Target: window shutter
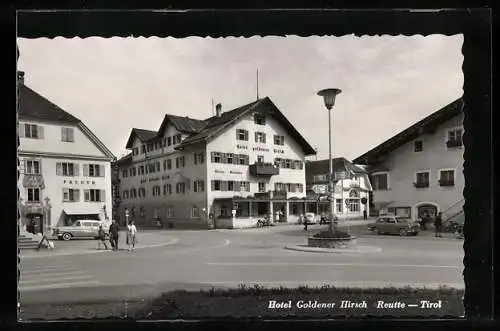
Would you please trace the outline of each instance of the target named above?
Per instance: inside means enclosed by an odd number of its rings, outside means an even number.
[[[87,202],[90,200],[90,191],[89,189],[85,189],[84,192],[84,201]]]
[[[266,135],[264,132],[262,135],[263,139],[263,143],[266,143]]]
[[[85,176],[89,176],[89,166],[88,164],[84,164],[83,167],[83,175]]]
[[[222,153],[221,156],[221,163],[227,164],[228,160],[227,159],[228,153]]]
[[[241,183],[240,181],[234,181],[233,184],[233,191],[237,192],[240,191]]]
[[[215,152],[211,152],[211,162],[214,163],[215,157]]]
[[[67,137],[67,129],[65,127],[61,127],[61,141],[63,141],[63,142],[68,140]]]
[[[38,139],[44,139],[44,127],[42,126],[38,126]]]
[[[249,165],[249,155],[245,155],[245,165]]]
[[[73,128],[69,128],[68,131],[68,139],[70,142],[74,142],[74,130]]]
[[[196,165],[198,160],[197,159],[197,153],[192,154],[194,155],[194,164]]]
[[[60,162],[56,163],[56,175],[61,176],[62,174],[62,163],[58,163]]]
[[[221,191],[227,191],[227,186],[228,188],[227,181],[221,181],[221,186],[220,184],[221,188]]]
[[[258,133],[256,132],[254,133],[255,141],[256,142],[258,142]]]
[[[74,189],[74,200],[75,202],[79,202],[80,200],[80,190],[78,189]]]
[[[74,176],[79,176],[79,164],[77,163],[73,163],[74,172]]]
[[[239,140],[239,135],[240,131],[238,130],[236,130],[236,140]]]
[[[250,190],[250,182],[247,181],[246,184],[246,191],[249,192]]]
[[[19,137],[25,137],[25,125],[20,123],[19,123],[19,129],[18,127]]]
[[[100,191],[100,200],[101,202],[105,202],[105,191],[106,190],[102,189]]]
[[[62,200],[64,203],[65,199],[65,195],[68,189],[66,188],[62,188]]]
[[[215,189],[215,182],[213,179],[211,182],[211,191],[214,191]]]

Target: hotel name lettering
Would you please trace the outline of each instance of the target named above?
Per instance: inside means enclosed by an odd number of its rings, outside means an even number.
[[[270,149],[261,147],[253,147],[252,149],[253,151],[266,152],[270,152]],[[239,144],[238,144],[235,146],[239,149],[248,150],[248,146]],[[273,152],[277,154],[284,154],[284,150],[280,149],[273,149]]]
[[[86,181],[80,180],[82,181],[74,180],[63,180],[63,184],[90,184],[95,185],[95,181]]]

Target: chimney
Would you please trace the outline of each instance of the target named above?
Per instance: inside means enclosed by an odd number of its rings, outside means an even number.
[[[217,103],[219,104],[216,104],[216,117],[220,117],[221,115],[221,109],[222,107],[221,103]]]
[[[18,78],[18,82],[20,86],[24,85],[24,74],[26,74],[22,71],[18,71],[17,73],[18,77],[16,78]]]

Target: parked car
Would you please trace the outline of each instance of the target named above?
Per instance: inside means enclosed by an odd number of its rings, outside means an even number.
[[[392,216],[386,215],[378,218],[376,222],[368,224],[368,229],[374,233],[379,235],[386,234],[397,234],[401,236],[406,236],[410,234],[414,235],[418,235],[420,227],[418,223],[413,221],[410,219],[396,216]]]
[[[304,222],[306,222],[308,224],[315,224],[316,222],[316,216],[315,214],[311,212],[306,212],[304,216]]]
[[[53,233],[58,239],[67,241],[76,238],[95,238],[98,236],[99,226],[102,225],[105,232],[108,233],[109,231],[109,226],[102,222],[97,220],[79,220],[69,226],[62,226],[54,228]]]

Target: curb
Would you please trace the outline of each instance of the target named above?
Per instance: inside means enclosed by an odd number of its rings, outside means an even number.
[[[24,259],[28,259],[48,257],[62,256],[83,255],[96,254],[108,252],[112,250],[92,250],[90,251],[72,252],[48,253],[28,255],[19,254],[19,258]],[[151,245],[136,247],[135,250],[139,250],[144,249],[160,247],[176,244],[180,240],[173,236],[172,239],[167,242],[159,244],[155,244]]]
[[[295,245],[291,246],[285,246],[285,249],[295,251],[315,253],[327,253],[342,254],[377,253],[382,251],[381,248],[373,246],[358,246],[354,248],[334,248],[330,249],[328,248],[310,247],[306,245]]]

